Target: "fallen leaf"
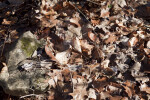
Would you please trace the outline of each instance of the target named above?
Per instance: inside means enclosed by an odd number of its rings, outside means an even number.
[[[101,66],[105,67],[103,68],[108,68],[108,66],[110,62],[111,61],[107,59],[103,61],[102,60]]]
[[[144,48],[144,50],[147,56],[150,58],[150,49],[146,48]]]
[[[141,91],[145,91],[146,92],[149,94],[150,94],[150,87],[148,87],[146,83],[142,83],[144,84],[141,84],[140,89]]]
[[[15,23],[16,22],[12,20],[11,22],[11,20],[3,19],[3,20],[2,24],[5,25],[10,25]]]
[[[105,41],[106,44],[110,43],[111,44],[116,41],[117,41],[117,36],[116,36],[112,34],[111,35],[110,33],[109,38],[108,37]]]
[[[71,17],[70,22],[78,26],[79,27],[81,27],[79,23],[79,18],[72,18]]]
[[[100,96],[99,100],[106,100],[106,99],[111,97],[111,95],[107,92],[100,92]]]
[[[98,79],[94,81],[93,80],[93,84],[94,88],[98,89],[99,93],[100,92],[103,90],[104,86],[105,86],[110,82],[107,81],[107,77],[103,77]]]
[[[125,86],[122,87],[124,87],[126,92],[131,99],[132,96],[132,91],[129,87]]]
[[[51,49],[48,45],[45,45],[45,51],[46,53],[51,59],[52,60],[57,62],[57,60],[54,55]]]
[[[57,53],[55,57],[59,63],[63,65],[63,64],[67,64],[70,58],[71,52],[70,48],[69,50],[68,50],[61,52]]]
[[[88,35],[89,39],[93,41],[94,43],[96,39],[97,38],[95,34],[91,32],[88,32]]]
[[[101,11],[101,13],[100,17],[105,18],[109,17],[109,15],[110,13],[108,8],[106,9],[103,8]]]
[[[137,35],[138,34],[140,38],[145,39],[146,37],[146,32],[142,31],[137,31]]]
[[[146,46],[147,46],[148,49],[150,49],[150,41],[148,41]]]
[[[128,42],[129,46],[133,47],[134,45],[135,47],[138,42],[138,38],[136,37],[132,37],[131,40],[130,38]]]
[[[89,44],[88,43],[86,40],[80,40],[81,46],[83,52],[87,52],[88,56],[89,54],[90,56],[92,51],[94,46]]]
[[[98,19],[91,19],[91,23],[95,26],[95,25],[99,25],[100,24],[100,20]]]
[[[88,93],[88,97],[90,100],[93,99],[91,100],[96,100],[96,93],[94,89],[90,88]]]
[[[81,45],[80,40],[76,37],[74,38],[73,38],[72,42],[72,46],[74,50],[80,53],[82,52],[81,49]]]

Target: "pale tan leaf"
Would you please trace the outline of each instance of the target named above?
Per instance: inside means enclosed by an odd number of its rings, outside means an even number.
[[[138,41],[138,38],[136,37],[132,37],[128,42],[130,47],[131,46],[132,47],[136,45]]]
[[[80,43],[81,43],[81,47],[83,52],[87,52],[88,56],[89,54],[90,56],[93,49],[94,46],[89,44],[88,43],[86,40],[81,40]]]
[[[79,18],[72,18],[71,17],[70,22],[78,26],[79,27],[81,27],[79,23]]]
[[[109,17],[110,11],[109,13],[109,9],[104,9],[104,7],[101,11],[101,13],[100,17],[105,18]]]
[[[60,64],[67,64],[70,58],[70,56],[71,50],[69,50],[71,49],[67,50],[63,52],[57,53],[55,57],[57,60],[57,62],[58,60]]]
[[[72,42],[72,47],[73,45],[74,50],[81,53],[82,52],[81,49],[81,45],[80,40],[76,37],[75,37]]]
[[[88,32],[88,35],[89,39],[93,41],[94,43],[96,39],[97,38],[95,34],[91,32]]]

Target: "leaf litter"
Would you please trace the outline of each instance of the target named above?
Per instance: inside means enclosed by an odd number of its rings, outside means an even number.
[[[19,36],[17,31],[22,27],[27,27],[27,29],[31,30],[37,35],[37,39],[45,39],[45,44],[42,48],[45,54],[40,55],[44,57],[40,60],[50,59],[48,60],[54,64],[48,66],[50,71],[47,74],[51,77],[48,82],[50,87],[45,97],[51,100],[56,99],[63,100],[67,99],[84,100],[103,100],[101,99],[108,100],[106,99],[115,100],[113,99],[122,100],[139,99],[148,100],[150,97],[150,82],[149,78],[150,72],[150,31],[149,22],[150,24],[149,16],[150,18],[149,11],[149,0],[142,1],[138,0],[134,1],[134,0],[129,1],[125,0],[90,0],[82,1],[76,0],[69,1],[61,0],[41,0],[41,3],[34,2],[32,1],[31,5],[37,5],[38,7],[31,6],[31,8],[24,3],[20,9],[16,7],[14,11],[7,9],[3,10],[4,8],[0,9],[4,13],[0,14],[0,46],[4,44],[4,42],[10,44],[16,40]],[[10,8],[13,6],[9,6],[6,8]],[[4,51],[1,48],[0,51]],[[4,65],[2,61],[1,65]],[[9,42],[7,42],[9,38]]]

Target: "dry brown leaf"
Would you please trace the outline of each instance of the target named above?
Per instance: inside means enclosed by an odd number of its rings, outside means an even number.
[[[67,64],[70,58],[71,53],[71,49],[65,51],[58,53],[57,53],[55,57],[60,64]]]
[[[113,86],[121,89],[122,87],[122,85],[117,83],[112,82],[109,84]]]
[[[4,66],[3,67],[0,72],[0,78],[4,80],[8,80],[7,79],[9,76],[8,69],[8,65],[7,67],[6,63],[2,62],[2,66],[0,67]]]
[[[141,84],[140,89],[141,91],[145,91],[146,92],[149,94],[150,94],[150,87],[148,87],[146,83],[142,83],[144,84]]]
[[[128,42],[129,46],[133,47],[134,45],[135,47],[138,42],[138,38],[136,37],[132,37],[131,40],[130,38]]]
[[[58,12],[54,11],[54,9],[50,9],[49,11],[42,10],[41,13],[47,16],[52,15],[56,15],[57,13]]]
[[[77,38],[79,37],[74,37],[72,41],[72,46],[74,50],[80,53],[82,52],[81,49],[81,44],[79,39]]]
[[[106,75],[112,76],[115,72],[110,68],[109,67],[104,69],[103,70],[103,71],[105,74]]]
[[[89,44],[88,43],[86,40],[80,40],[82,51],[88,53],[86,54],[91,55],[91,53],[93,49],[94,46]]]
[[[145,39],[147,34],[146,33],[145,31],[137,31],[138,34],[140,38]]]
[[[124,23],[118,20],[116,20],[116,24],[118,24],[118,26],[122,27],[126,27],[122,24]]]
[[[76,63],[74,64],[83,63],[83,59],[81,58],[81,54],[80,54],[76,52],[72,52],[71,55],[70,60],[69,58],[69,63],[72,64],[73,64]]]
[[[146,48],[144,48],[144,50],[148,57],[150,58],[150,49]]]
[[[8,71],[8,67],[7,67],[6,63],[2,62],[3,67],[0,72],[2,75],[2,73],[6,73]]]
[[[94,88],[98,89],[99,93],[100,92],[103,90],[104,86],[108,85],[109,82],[107,81],[107,77],[103,77],[103,78],[95,80],[94,82],[93,80],[93,84]]]
[[[101,92],[100,94],[100,98],[97,100],[106,100],[106,98],[110,98],[112,96],[107,92]]]
[[[116,92],[120,91],[121,89],[114,86],[108,85],[107,88],[107,90],[110,94]]]
[[[2,24],[5,25],[11,25],[15,23],[16,21],[15,20],[11,20],[3,19],[3,20]]]
[[[100,17],[105,18],[109,17],[109,15],[110,13],[108,8],[106,9],[103,8],[101,11],[101,13]]]
[[[97,38],[95,34],[91,32],[88,32],[88,35],[89,39],[93,41],[94,43],[96,39]]]
[[[71,71],[69,69],[65,69],[62,71],[61,72],[64,77],[64,81],[66,82],[69,82],[71,78],[71,73],[70,75]]]
[[[56,19],[55,20],[56,16],[51,16],[50,19],[44,18],[46,17],[38,16],[40,17],[35,17],[41,21],[42,28],[43,27],[47,27],[51,28],[55,26],[59,21]],[[50,20],[51,19],[53,20]]]
[[[100,20],[98,19],[91,19],[91,23],[95,26],[95,25],[99,25],[100,24]]]
[[[2,29],[1,31],[0,29],[0,35],[5,36],[6,30]]]
[[[102,60],[101,66],[105,67],[103,68],[108,68],[108,66],[110,62],[111,61],[107,59],[103,61]]]
[[[128,79],[124,84],[129,87],[132,87],[133,83],[131,83]]]
[[[100,64],[98,63],[95,64],[87,65],[89,68],[94,69],[100,66]]]
[[[93,48],[92,53],[92,55],[93,59],[100,60],[100,59],[104,59],[104,54],[102,50],[97,48]]]
[[[150,41],[148,41],[146,46],[147,46],[148,49],[150,49]]]
[[[71,17],[70,22],[78,26],[78,27],[82,27],[81,26],[79,23],[79,18],[72,18]]]
[[[51,48],[47,45],[45,45],[45,51],[48,56],[53,60],[57,62],[57,61],[52,51],[51,52]]]
[[[110,100],[122,100],[123,97],[121,96],[113,96],[115,97],[110,96]]]
[[[80,85],[76,86],[76,87],[73,91],[73,93],[69,93],[69,96],[70,94],[73,98],[73,100],[85,100],[85,97],[89,96],[87,95],[87,91],[86,88],[88,87],[84,87]]]
[[[94,89],[90,88],[88,94],[88,96],[89,100],[96,100],[96,93]]]
[[[125,90],[129,97],[132,97],[132,91],[129,87],[125,86],[122,86],[126,89]]]
[[[117,36],[116,36],[112,34],[110,34],[108,39],[105,40],[106,45],[107,44],[110,43],[111,44],[116,41],[117,41]]]

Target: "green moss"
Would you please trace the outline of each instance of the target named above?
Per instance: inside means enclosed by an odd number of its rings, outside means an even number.
[[[31,38],[23,37],[21,40],[21,47],[22,49],[29,58],[33,53],[40,45],[38,42]]]
[[[112,8],[112,5],[108,5],[108,8]]]

